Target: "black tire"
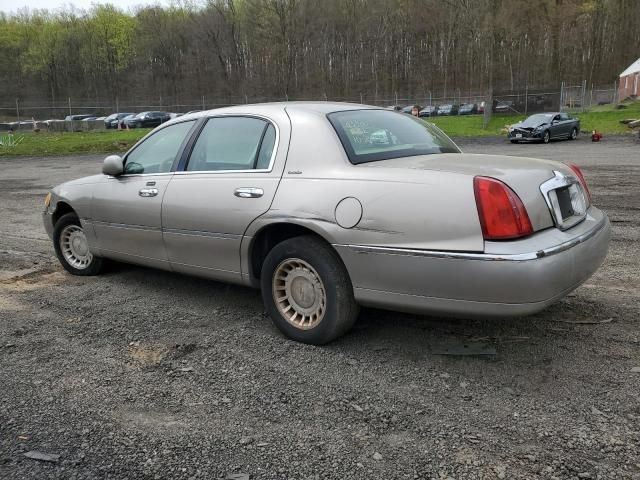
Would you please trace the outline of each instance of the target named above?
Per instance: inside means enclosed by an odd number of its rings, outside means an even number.
[[[518,140],[511,139],[510,141],[512,144],[516,144],[519,143]]]
[[[550,139],[550,134],[549,130],[545,130],[544,135],[543,133],[542,143],[547,144],[549,143]]]
[[[58,259],[65,270],[74,275],[83,276],[90,276],[99,274],[103,268],[104,262],[103,258],[93,255],[87,265],[82,268],[77,268],[70,263],[63,253],[61,243],[61,236],[65,228],[73,225],[82,229],[82,226],[76,214],[72,212],[66,214],[59,218],[54,227],[53,234],[53,240],[55,252]]]
[[[569,135],[568,140],[574,140],[576,139],[578,135],[578,131],[576,127],[574,127]]]
[[[276,245],[267,255],[262,265],[261,278],[262,297],[267,311],[277,328],[287,337],[306,344],[320,345],[328,343],[347,332],[355,322],[360,308],[354,298],[352,285],[347,271],[336,251],[319,238],[310,235],[291,238]],[[318,324],[307,330],[295,326],[283,316],[278,307],[274,295],[274,278],[279,266],[289,261],[295,262],[298,259],[306,262],[317,274],[324,288],[326,303],[323,315]]]

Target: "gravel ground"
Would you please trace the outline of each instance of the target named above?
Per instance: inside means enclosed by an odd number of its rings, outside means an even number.
[[[612,137],[597,145],[583,139],[546,145],[513,145],[497,139],[462,140],[464,151],[553,158],[583,165],[596,204],[607,211],[613,223],[613,238],[606,264],[587,283],[558,304],[533,317],[504,320],[466,321],[414,316],[364,309],[352,333],[323,348],[301,345],[283,338],[265,316],[258,291],[138,267],[117,265],[102,277],[70,277],[57,263],[39,218],[46,189],[63,181],[99,171],[99,157],[0,159],[0,478],[95,478],[408,479],[545,478],[640,479],[640,255],[640,146],[635,139]],[[465,346],[480,350],[476,356],[437,355],[440,350]],[[39,460],[23,455],[32,451],[60,456]]]

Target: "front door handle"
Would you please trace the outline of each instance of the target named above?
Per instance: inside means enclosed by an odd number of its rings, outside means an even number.
[[[251,187],[244,187],[242,188],[237,188],[234,193],[235,196],[242,198],[257,198],[262,197],[264,193],[263,189],[259,188]]]
[[[154,197],[158,195],[158,189],[156,188],[143,188],[139,190],[139,196],[144,197]]]

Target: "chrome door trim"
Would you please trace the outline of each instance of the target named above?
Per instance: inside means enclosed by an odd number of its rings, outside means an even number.
[[[334,247],[343,247],[351,249],[358,253],[373,253],[391,255],[412,256],[438,258],[445,259],[454,259],[488,261],[529,261],[558,254],[576,246],[590,239],[596,235],[604,228],[607,223],[607,218],[603,217],[597,225],[589,231],[568,241],[552,247],[533,252],[529,252],[517,254],[490,254],[480,253],[409,249],[363,245],[343,244],[334,244]]]

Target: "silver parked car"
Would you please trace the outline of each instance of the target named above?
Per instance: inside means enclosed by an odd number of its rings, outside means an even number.
[[[321,102],[246,105],[186,115],[161,125],[141,140],[123,157],[111,155],[105,159],[102,174],[68,182],[54,188],[47,198],[43,221],[62,266],[75,275],[98,274],[107,258],[261,288],[265,306],[278,328],[291,338],[313,344],[327,343],[347,331],[356,319],[360,305],[431,314],[462,316],[517,316],[538,312],[579,286],[600,266],[607,252],[611,227],[605,214],[592,205],[586,182],[578,168],[553,161],[464,153],[437,127],[411,116],[369,106]]]

